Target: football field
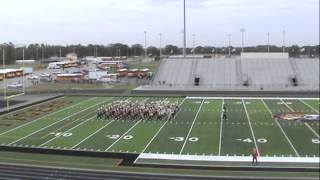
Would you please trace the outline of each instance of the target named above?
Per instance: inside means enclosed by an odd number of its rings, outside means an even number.
[[[198,161],[205,159],[209,161],[247,161],[254,146],[258,149],[261,161],[270,162],[291,162],[314,163],[319,161],[319,120],[293,121],[273,117],[283,112],[288,116],[298,113],[306,115],[319,115],[319,98],[272,98],[190,97],[99,97],[66,96],[60,99],[73,103],[65,107],[35,117],[25,122],[16,123],[12,126],[0,127],[0,146],[8,146],[29,148],[58,149],[77,151],[112,152],[123,153],[135,153],[140,155],[136,161],[141,163],[160,160],[175,160]],[[96,114],[97,108],[109,105],[115,101],[150,102],[157,101],[178,102],[180,109],[173,120],[155,120],[139,119],[135,120],[125,119],[97,119]],[[1,116],[0,118],[15,121],[15,112]],[[223,106],[226,107],[227,120],[222,118]],[[31,107],[18,111],[24,111]]]

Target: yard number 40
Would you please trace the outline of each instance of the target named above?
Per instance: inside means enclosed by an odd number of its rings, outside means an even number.
[[[251,138],[246,138],[248,139],[236,139],[237,141],[241,141],[245,143],[252,143],[253,142]],[[257,139],[257,142],[262,144],[267,143],[267,140],[263,138],[259,138],[261,139]]]

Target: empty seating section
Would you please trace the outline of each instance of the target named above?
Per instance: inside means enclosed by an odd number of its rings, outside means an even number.
[[[298,78],[298,83],[300,83],[305,86],[312,86],[319,87],[319,59],[315,59],[293,59],[294,63],[295,63],[300,76],[296,77]]]
[[[259,60],[253,59],[245,59],[247,60],[242,60],[242,73],[246,75],[248,77],[249,85],[249,86],[264,87],[288,87],[290,84],[290,77],[293,77],[294,74],[288,59],[257,59]]]
[[[153,85],[157,85],[177,87],[182,87],[193,86],[195,77],[200,77],[200,86],[207,87],[233,89],[241,88],[272,89],[280,89],[292,87],[291,77],[297,77],[299,88],[314,88],[319,89],[319,59],[245,59],[233,58],[231,59],[165,59],[163,60],[154,80]],[[248,81],[248,86],[244,87],[244,82]]]

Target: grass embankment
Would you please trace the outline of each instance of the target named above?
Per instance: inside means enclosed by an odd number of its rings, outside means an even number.
[[[143,69],[147,68],[150,69],[151,72],[156,72],[160,64],[160,61],[153,61],[145,62],[139,61],[135,61],[133,62],[129,62],[128,65],[130,69],[135,69],[135,68],[139,69]]]

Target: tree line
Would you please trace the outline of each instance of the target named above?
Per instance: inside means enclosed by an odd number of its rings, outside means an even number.
[[[14,45],[12,42],[0,44],[0,50],[1,60],[0,65],[3,61],[3,49],[5,53],[5,58],[6,64],[14,64],[16,60],[26,59],[33,60],[38,60],[45,59],[56,56],[56,57],[63,56],[69,53],[76,53],[80,58],[88,56],[112,57],[119,56],[125,56],[129,57],[134,56],[141,56],[145,54],[145,48],[140,44],[135,44],[130,46],[125,44],[118,43],[106,45],[93,45],[95,44],[83,45],[79,44],[75,45],[61,46],[57,45],[37,44],[31,44],[27,46],[23,47],[19,47]],[[289,52],[290,57],[298,57],[302,56],[311,57],[319,57],[319,45],[315,46],[302,46],[295,45],[285,48],[286,52]],[[217,54],[228,55],[229,51],[229,47],[200,46],[194,48],[187,48],[187,54]],[[163,55],[178,55],[182,54],[182,48],[174,45],[166,45],[161,49]],[[244,52],[267,52],[268,47],[265,45],[257,45],[259,46],[244,47]],[[152,57],[159,56],[160,52],[160,48],[153,46],[149,46],[147,49],[147,54]],[[282,47],[272,45],[269,46],[270,52],[281,52],[283,51]],[[239,55],[242,49],[239,47],[230,47],[230,52],[234,55]]]

